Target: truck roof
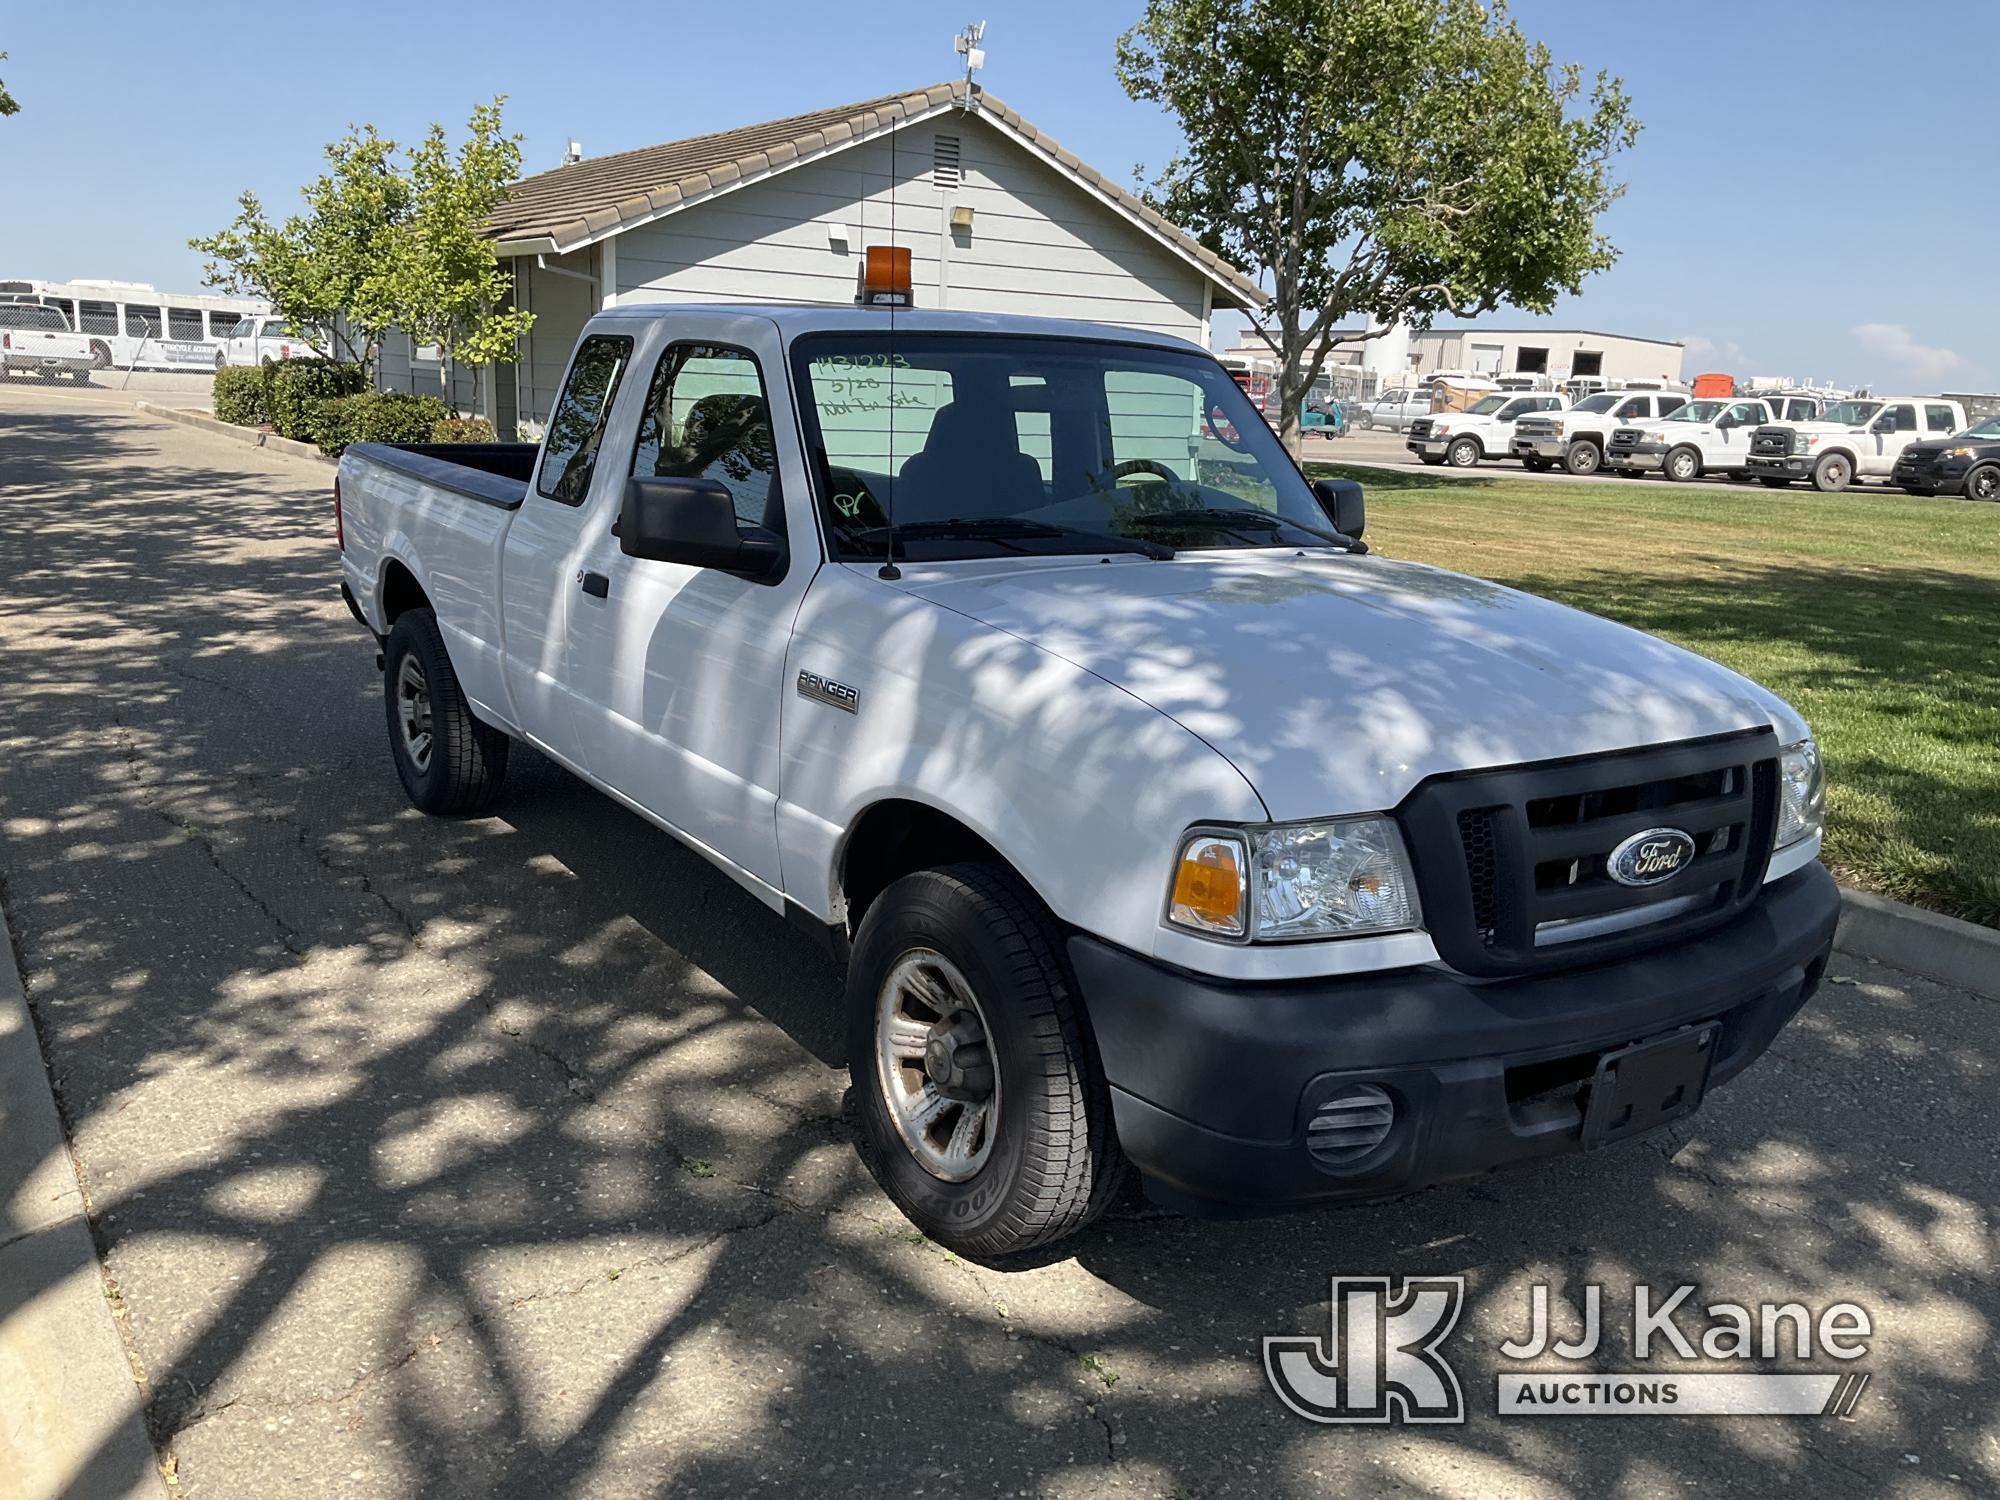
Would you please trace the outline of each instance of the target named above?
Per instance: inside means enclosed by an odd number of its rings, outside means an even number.
[[[1078,320],[913,308],[896,308],[892,322],[887,309],[805,304],[709,303],[648,303],[620,305],[594,314],[592,319],[648,320],[693,314],[733,317],[764,317],[777,324],[787,338],[811,332],[878,332],[951,333],[973,332],[1006,335],[1111,340],[1185,351],[1208,352],[1190,340],[1152,331]]]

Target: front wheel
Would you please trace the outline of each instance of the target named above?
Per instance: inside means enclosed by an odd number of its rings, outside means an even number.
[[[1788,478],[1773,476],[1759,476],[1760,481],[1764,486],[1772,488],[1788,488],[1791,482]]]
[[[1445,461],[1444,457],[1439,455],[1419,454],[1420,461],[1426,466],[1441,466]]]
[[[895,882],[871,904],[856,936],[847,985],[849,1067],[863,1159],[890,1198],[932,1241],[976,1258],[1004,1256],[1058,1240],[1101,1213],[1122,1175],[1123,1161],[1112,1135],[1109,1097],[1053,925],[1035,897],[1010,873],[991,865],[963,864],[913,873]]]
[[[428,814],[461,815],[483,811],[497,800],[504,780],[510,744],[507,735],[475,719],[465,699],[431,609],[412,609],[397,618],[385,644],[385,708],[393,761],[412,804]]]
[[[1453,467],[1468,468],[1478,464],[1482,451],[1480,444],[1475,439],[1468,437],[1456,439],[1448,446],[1445,456],[1447,462]]]
[[[1677,482],[1687,482],[1699,478],[1701,471],[1700,455],[1694,449],[1687,447],[1673,449],[1667,456],[1663,467],[1667,478]]]
[[[1525,467],[1532,472],[1545,472],[1550,466],[1550,460],[1537,455],[1524,455],[1522,461]]]
[[[1990,502],[2000,501],[2000,465],[1988,465],[1973,469],[1967,476],[1963,488],[1963,493],[1966,499]]]
[[[1589,475],[1595,473],[1602,464],[1603,456],[1599,444],[1584,438],[1571,444],[1566,450],[1564,462],[1566,468],[1572,475]]]
[[[1838,492],[1847,488],[1853,477],[1852,463],[1844,456],[1836,453],[1823,456],[1812,470],[1812,482],[1815,489],[1821,492]]]

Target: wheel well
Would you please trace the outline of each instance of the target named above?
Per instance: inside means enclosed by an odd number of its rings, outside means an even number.
[[[392,559],[384,567],[381,590],[382,607],[386,625],[392,626],[399,616],[412,608],[430,608],[430,602],[416,578],[404,564]]]
[[[950,863],[976,861],[1007,865],[1003,857],[982,837],[956,819],[928,805],[900,798],[874,804],[862,814],[844,840],[839,863],[839,895],[848,934],[852,937],[873,900],[894,881],[915,871]]]

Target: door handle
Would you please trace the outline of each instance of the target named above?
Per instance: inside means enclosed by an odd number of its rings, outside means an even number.
[[[599,599],[608,597],[610,582],[607,574],[591,571],[583,571],[578,574],[579,585],[585,594]]]

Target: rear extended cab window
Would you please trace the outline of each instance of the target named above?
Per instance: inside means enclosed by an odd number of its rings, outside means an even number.
[[[633,355],[633,341],[628,335],[589,335],[580,343],[558,403],[547,430],[537,481],[537,493],[560,504],[580,505],[587,496],[604,433],[620,383]]]

